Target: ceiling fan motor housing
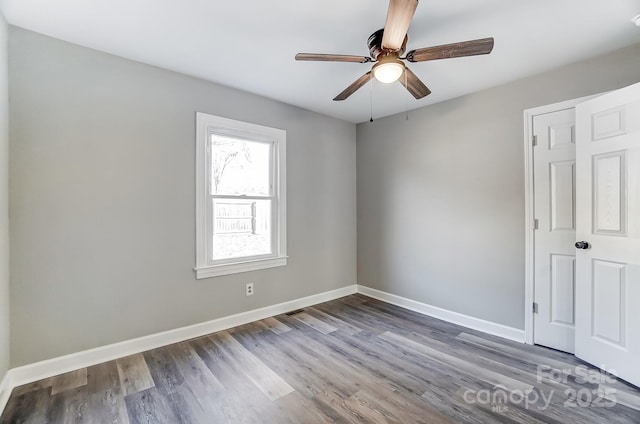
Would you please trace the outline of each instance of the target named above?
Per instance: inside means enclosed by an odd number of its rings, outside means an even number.
[[[376,61],[381,54],[387,54],[394,51],[392,50],[382,48],[382,41],[383,37],[384,29],[380,29],[372,34],[369,38],[367,43],[370,53],[371,57]],[[408,40],[408,36],[405,35],[404,42],[403,40],[402,46],[399,50],[395,51],[398,56],[401,56],[405,51]]]

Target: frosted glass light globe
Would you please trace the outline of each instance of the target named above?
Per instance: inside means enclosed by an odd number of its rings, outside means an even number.
[[[375,78],[379,81],[383,83],[391,83],[397,81],[404,72],[405,66],[402,62],[395,57],[391,56],[387,56],[380,59],[378,63],[373,67],[373,73]]]

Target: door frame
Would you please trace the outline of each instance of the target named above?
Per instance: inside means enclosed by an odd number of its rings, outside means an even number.
[[[535,267],[534,232],[535,208],[534,195],[533,136],[533,120],[535,116],[573,108],[580,103],[600,96],[607,93],[601,93],[524,110],[523,116],[524,120],[524,166],[525,176],[524,180],[525,186],[525,288],[524,311],[524,341],[528,344],[534,344],[534,314],[533,305],[535,297],[534,273]]]

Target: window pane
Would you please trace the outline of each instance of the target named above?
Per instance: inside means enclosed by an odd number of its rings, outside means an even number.
[[[270,195],[270,169],[271,143],[256,142],[221,136],[213,134],[211,138],[211,194],[230,195]]]
[[[214,230],[213,239],[213,260],[226,259],[236,257],[241,257],[271,254],[271,200],[248,201],[244,200],[213,199],[213,226]]]

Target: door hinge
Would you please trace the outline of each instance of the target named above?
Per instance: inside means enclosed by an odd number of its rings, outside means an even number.
[[[538,219],[534,219],[534,230],[538,230],[539,228],[539,223]]]
[[[532,310],[533,308],[533,313],[538,313],[538,303],[534,302],[533,301]]]
[[[537,146],[537,135],[533,135],[532,138],[532,146]]]

